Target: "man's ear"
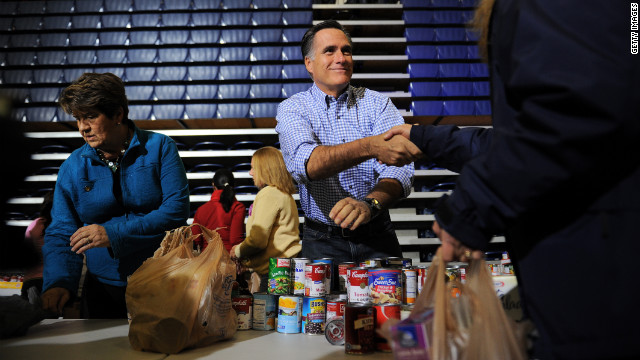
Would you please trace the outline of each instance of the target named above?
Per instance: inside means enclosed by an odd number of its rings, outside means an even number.
[[[305,57],[304,62],[305,62],[305,66],[311,77],[313,78],[313,74],[311,65],[312,59],[308,57]]]
[[[116,123],[121,123],[123,121],[123,117],[124,111],[122,107],[121,106],[115,116]]]

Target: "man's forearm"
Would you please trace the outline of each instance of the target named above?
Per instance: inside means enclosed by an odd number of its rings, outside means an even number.
[[[370,138],[363,138],[348,143],[331,146],[318,146],[311,154],[307,163],[306,168],[309,179],[316,180],[327,178],[359,164],[373,157],[369,149]]]
[[[380,203],[383,208],[389,208],[397,201],[403,197],[404,193],[402,184],[398,180],[390,178],[384,178],[380,179],[371,192],[371,193],[366,196],[370,198],[375,198]]]

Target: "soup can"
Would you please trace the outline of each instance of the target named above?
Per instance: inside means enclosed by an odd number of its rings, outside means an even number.
[[[337,298],[327,299],[326,306],[326,320],[329,321],[334,318],[343,317],[344,315],[344,309],[346,304],[345,300]]]
[[[291,261],[291,269],[293,286],[292,293],[295,295],[304,295],[305,291],[305,265],[309,263],[310,260],[307,258],[292,258]]]
[[[368,273],[369,269],[364,267],[355,267],[348,269],[348,303],[370,302],[369,276]]]
[[[276,294],[281,295],[290,293],[291,275],[290,276],[291,264],[291,258],[270,258],[268,277],[268,285],[267,289],[270,294]]]
[[[381,268],[377,268],[375,269],[369,269],[369,285],[371,300],[374,304],[390,303],[395,304],[401,304],[403,301],[403,297],[402,276],[401,269]]]
[[[300,333],[301,329],[302,297],[295,295],[284,295],[279,297],[278,302],[278,309],[277,332],[287,334]]]
[[[392,319],[396,319],[400,320],[401,316],[401,304],[378,304],[373,306],[375,311],[375,329],[380,330],[382,326],[387,320]],[[376,331],[374,339],[377,351],[390,352],[392,351],[391,346],[388,342],[383,336],[379,336]]]
[[[333,284],[332,280],[333,272],[333,258],[322,258],[320,259],[316,259],[312,262],[315,263],[322,263],[328,265],[326,266],[325,279],[325,288],[326,294],[327,294],[331,293],[333,289],[332,288]]]
[[[254,330],[274,330],[275,326],[276,310],[277,308],[276,304],[277,300],[276,295],[269,294],[265,292],[253,293],[253,322],[252,326]]]
[[[345,326],[345,353],[350,354],[366,354],[374,352],[375,348],[374,336],[375,328],[375,311],[370,303],[359,303],[355,304],[347,304],[345,308],[344,324]]]
[[[403,274],[403,289],[404,293],[403,295],[404,303],[411,304],[415,303],[417,296],[417,286],[418,282],[417,277],[417,269],[413,267],[402,268]]]
[[[303,298],[302,313],[302,322],[301,326],[303,334],[312,335],[323,335],[325,330],[326,308],[326,300],[322,297],[310,297],[306,296]]]
[[[340,317],[341,318],[335,318],[328,321],[325,327],[325,338],[333,345],[344,345],[345,337],[344,339],[345,334],[345,330],[344,319]]]
[[[348,277],[347,270],[350,268],[356,267],[356,266],[355,262],[346,262],[338,264],[338,270],[339,278],[338,291],[342,293],[346,293],[347,291],[347,287]]]
[[[326,274],[327,264],[321,263],[314,263],[310,264],[305,264],[305,277],[304,296],[324,296],[326,293]]]
[[[252,328],[252,322],[253,318],[252,311],[253,297],[250,295],[237,295],[232,300],[232,308],[236,311],[237,317],[238,330],[248,330]]]

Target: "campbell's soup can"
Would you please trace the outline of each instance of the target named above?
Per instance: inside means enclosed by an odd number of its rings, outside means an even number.
[[[375,313],[375,329],[380,330],[382,326],[387,320],[392,319],[401,319],[401,304],[377,304],[373,306]],[[377,331],[374,338],[377,350],[385,352],[392,352],[391,346],[385,338],[377,334]]]
[[[403,300],[402,276],[401,269],[383,268],[378,268],[374,269],[369,269],[369,285],[371,301],[375,304],[389,303],[396,304],[401,304]]]
[[[303,333],[309,335],[323,335],[325,330],[326,310],[326,300],[322,297],[310,297],[306,296],[303,298],[302,313],[302,321],[301,328]]]
[[[369,269],[364,267],[356,267],[348,269],[348,290],[347,294],[349,303],[361,303],[370,302],[369,275]]]
[[[417,273],[417,269],[413,267],[408,268],[403,268],[403,295],[404,303],[411,304],[415,303],[417,296],[417,288],[418,282]]]
[[[375,258],[371,259],[368,259],[364,261],[360,264],[362,268],[363,267],[372,268],[383,267],[385,260],[381,258]]]
[[[346,262],[338,264],[338,270],[339,278],[338,291],[341,293],[345,293],[347,292],[347,288],[348,276],[347,271],[349,268],[356,267],[356,266],[355,262]]]
[[[252,328],[252,321],[253,317],[252,312],[252,303],[253,297],[250,295],[239,295],[232,298],[232,308],[236,311],[238,322],[238,330],[248,330]]]
[[[281,295],[278,300],[277,332],[281,333],[292,334],[301,332],[302,297],[295,295]]]
[[[332,292],[332,288],[333,284],[332,283],[333,263],[333,259],[331,258],[320,258],[322,259],[317,259],[313,260],[313,263],[322,263],[328,265],[326,266],[325,279],[325,288],[326,294],[328,294]]]
[[[277,296],[264,292],[253,294],[253,319],[252,328],[255,330],[275,330],[275,324],[277,305]]]
[[[344,316],[344,310],[347,302],[342,299],[332,298],[334,299],[327,299],[326,304],[326,318],[327,322],[335,318]]]
[[[344,325],[344,318],[334,318],[330,320],[328,318],[325,328],[325,336],[328,342],[333,345],[344,345],[344,338],[345,334]]]
[[[290,293],[291,276],[290,272],[291,268],[291,258],[270,258],[268,277],[268,284],[267,289],[270,294],[276,294],[281,295]]]
[[[304,296],[324,296],[326,293],[326,272],[327,264],[321,263],[313,263],[305,265],[305,277]]]
[[[422,289],[426,280],[427,272],[427,267],[423,266],[418,266],[416,267],[417,273],[417,294],[419,295],[422,291]]]
[[[347,304],[345,308],[344,324],[345,328],[345,353],[350,354],[366,354],[374,352],[375,348],[375,341],[374,337],[375,327],[375,311],[370,303],[358,303],[356,304]]]
[[[292,258],[291,261],[293,289],[292,293],[295,295],[304,295],[305,291],[304,289],[305,285],[305,266],[311,261],[307,258]]]

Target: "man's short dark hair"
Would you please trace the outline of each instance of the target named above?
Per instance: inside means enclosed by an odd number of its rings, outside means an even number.
[[[303,58],[308,57],[313,58],[312,53],[313,41],[315,36],[318,31],[325,29],[337,29],[343,32],[347,38],[352,48],[353,47],[352,40],[350,36],[342,25],[338,21],[334,20],[327,20],[313,26],[307,30],[302,38],[301,43],[301,50]]]

